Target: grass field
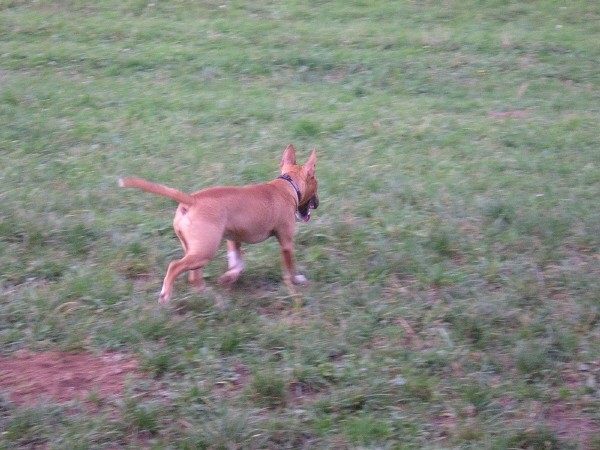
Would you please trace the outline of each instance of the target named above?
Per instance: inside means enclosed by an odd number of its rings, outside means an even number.
[[[9,388],[0,395],[0,448],[307,449],[600,449],[600,62],[600,3],[584,0],[490,1],[238,0],[160,1],[0,0],[0,355],[8,359],[22,351],[57,351],[101,355],[117,352],[139,362],[141,378],[130,378],[122,395],[103,397],[93,391],[86,399],[19,404],[9,400]],[[281,152],[291,142],[303,161],[317,148],[321,204],[309,224],[300,224],[296,236],[298,264],[311,283],[294,299],[283,285],[276,241],[246,247],[246,271],[233,290],[222,290],[216,281],[227,265],[224,250],[205,270],[209,290],[200,295],[179,279],[170,308],[158,307],[157,297],[168,262],[182,254],[170,224],[176,205],[164,198],[116,187],[119,176],[140,176],[189,191],[218,184],[237,185],[274,179]]]

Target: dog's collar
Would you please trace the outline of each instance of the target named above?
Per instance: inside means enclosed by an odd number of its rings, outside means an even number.
[[[276,178],[281,179],[288,181],[292,186],[296,192],[298,197],[298,201],[300,201],[302,195],[300,190],[297,184],[290,176],[286,174],[282,174]]]

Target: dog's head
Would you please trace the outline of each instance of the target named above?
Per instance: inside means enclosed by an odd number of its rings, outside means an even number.
[[[290,143],[285,150],[280,163],[281,173],[290,177],[297,186],[296,189],[299,190],[299,200],[297,214],[297,219],[307,222],[310,220],[310,210],[319,208],[319,199],[317,191],[318,187],[318,181],[315,174],[316,160],[316,150],[313,150],[311,155],[305,164],[301,166],[296,164],[295,149]]]

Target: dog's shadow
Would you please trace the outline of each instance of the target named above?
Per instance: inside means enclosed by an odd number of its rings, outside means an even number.
[[[205,315],[209,315],[216,310],[226,310],[236,308],[243,308],[249,310],[256,310],[262,313],[265,308],[270,310],[274,303],[280,304],[282,298],[290,297],[284,282],[282,281],[279,269],[258,268],[245,271],[236,282],[229,286],[225,287],[219,284],[219,276],[216,272],[208,274],[204,279],[206,288],[200,293],[183,280],[177,282],[176,290],[179,294],[174,296],[171,302],[178,313],[183,314],[187,313]],[[276,309],[280,309],[279,305]]]

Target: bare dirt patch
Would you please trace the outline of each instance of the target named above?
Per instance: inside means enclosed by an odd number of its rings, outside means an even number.
[[[580,410],[572,405],[566,404],[554,404],[551,408],[545,415],[545,419],[553,431],[561,438],[581,443],[583,449],[593,449],[592,445],[590,441],[598,432],[598,428],[593,419],[582,414]]]
[[[84,353],[70,353],[58,351],[49,351],[36,353],[24,350],[10,356],[0,357],[0,387],[3,393],[10,401],[24,405],[33,405],[45,400],[63,403],[76,399],[84,400],[92,394],[97,398],[105,398],[121,394],[128,379],[139,377],[138,362],[130,356],[119,353],[107,353],[99,355]]]

